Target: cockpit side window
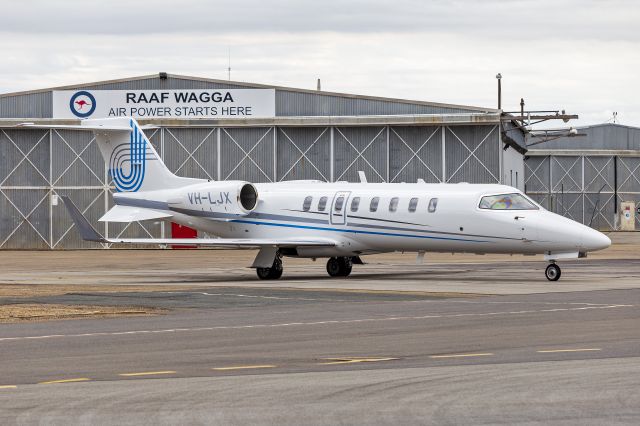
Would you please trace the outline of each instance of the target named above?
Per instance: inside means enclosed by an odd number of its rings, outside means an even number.
[[[479,206],[481,209],[498,210],[538,210],[538,207],[524,196],[518,193],[491,195],[482,197]]]

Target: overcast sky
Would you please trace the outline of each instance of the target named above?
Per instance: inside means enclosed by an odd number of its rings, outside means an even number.
[[[0,93],[163,72],[226,79],[227,54],[230,47],[233,80],[315,89],[316,79],[321,77],[323,90],[482,106],[495,107],[497,103],[495,74],[503,74],[503,107],[508,110],[517,110],[522,96],[528,109],[563,109],[582,116],[576,126],[606,122],[617,110],[619,123],[640,126],[640,2],[595,0],[456,0],[396,0],[392,1],[352,0],[257,0],[227,1],[165,0],[143,1],[0,0]]]

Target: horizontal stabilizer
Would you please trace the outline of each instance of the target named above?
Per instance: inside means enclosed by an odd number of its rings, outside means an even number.
[[[128,206],[116,205],[98,220],[101,222],[114,222],[127,223],[137,221],[160,219],[168,218],[173,216],[172,214],[150,209]]]

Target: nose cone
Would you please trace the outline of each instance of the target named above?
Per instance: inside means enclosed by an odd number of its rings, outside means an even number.
[[[609,237],[600,232],[590,228],[589,228],[584,231],[582,238],[583,246],[585,251],[592,251],[601,250],[607,248],[611,245],[611,241]]]

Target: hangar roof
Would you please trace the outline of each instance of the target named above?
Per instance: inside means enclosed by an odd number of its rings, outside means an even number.
[[[339,93],[215,79],[169,74],[166,79],[161,79],[158,74],[86,83],[4,94],[0,94],[0,118],[52,118],[52,91],[57,90],[91,89],[99,90],[223,89],[248,88],[276,89],[276,116],[288,117],[321,116],[368,116],[391,115],[442,114],[459,114],[498,113],[497,109],[411,100]]]
[[[612,123],[605,123],[577,128],[578,132],[586,134],[586,136],[574,137],[563,137],[537,145],[535,149],[528,150],[530,153],[535,154],[540,151],[582,151],[586,150],[595,151],[615,151],[640,150],[640,128]]]

